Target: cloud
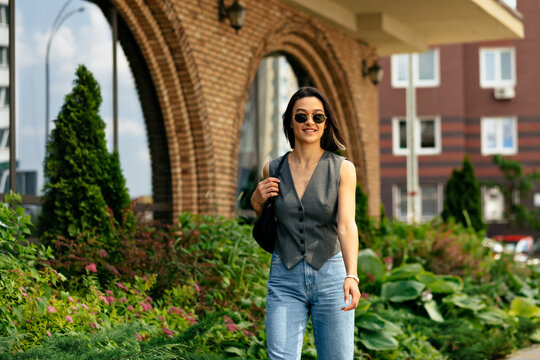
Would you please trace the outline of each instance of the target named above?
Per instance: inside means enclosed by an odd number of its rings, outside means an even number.
[[[145,125],[139,121],[133,119],[125,118],[118,118],[118,130],[119,136],[124,137],[142,138],[146,138],[146,132]],[[108,139],[112,139],[113,125],[113,121],[112,117],[108,117],[103,119],[107,123],[106,130],[106,135]]]
[[[150,154],[148,149],[141,149],[137,152],[136,157],[141,163],[141,166],[145,166],[150,165]]]
[[[40,138],[40,139],[45,137],[44,128],[43,126],[35,126],[25,125],[19,127],[17,135],[29,138]]]

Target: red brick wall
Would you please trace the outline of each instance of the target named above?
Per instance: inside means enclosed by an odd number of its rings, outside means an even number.
[[[361,75],[362,60],[374,61],[375,50],[352,37],[276,0],[259,1],[243,0],[242,4],[248,9],[244,27],[236,34],[227,22],[218,22],[217,0],[110,0],[117,8],[136,39],[150,71],[157,93],[167,134],[167,143],[170,160],[171,171],[173,216],[183,211],[218,214],[230,216],[235,214],[238,147],[238,138],[250,87],[261,59],[272,51],[282,51],[293,55],[307,71],[317,87],[321,88],[335,105],[349,145],[346,155],[357,167],[358,178],[369,196],[370,214],[377,216],[380,202],[378,123],[378,101],[377,88]]]

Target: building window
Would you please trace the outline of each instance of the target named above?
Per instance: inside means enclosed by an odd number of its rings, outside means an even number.
[[[441,142],[440,117],[427,117],[418,119],[417,118],[415,140],[416,150],[418,155],[432,155],[441,153]],[[393,151],[394,155],[407,155],[408,153],[406,126],[406,120],[402,118],[395,118],[393,121],[393,130],[392,134],[393,140]]]
[[[420,221],[428,221],[439,215],[442,210],[443,188],[441,184],[422,184],[420,187],[420,200],[419,198]],[[394,185],[393,192],[394,213],[394,217],[401,221],[407,221],[407,192],[406,185],[401,184],[399,185]]]
[[[481,150],[483,155],[502,154],[506,155],[517,154],[517,120],[513,117],[502,117],[500,118],[482,118],[481,127]]]
[[[0,108],[5,107],[9,107],[9,87],[0,87]]]
[[[9,129],[7,128],[3,128],[1,129],[0,130],[0,150],[5,149],[9,149]]]
[[[432,49],[427,52],[419,54],[416,53],[412,55],[413,65],[413,83],[415,87],[437,87],[440,83],[439,49]],[[408,87],[408,54],[398,54],[391,57],[392,75],[392,86],[396,88]]]
[[[517,0],[503,0],[504,2],[505,3],[510,7],[514,9],[518,8],[517,7],[517,3],[516,5]]]
[[[5,46],[0,46],[0,66],[9,66],[9,48]]]
[[[504,197],[498,187],[492,187],[488,188],[484,187],[482,189],[483,211],[483,217],[486,222],[500,222],[504,220]]]
[[[514,48],[480,48],[480,84],[481,88],[488,88],[510,86],[515,86],[516,80],[515,71],[515,52]]]
[[[8,26],[9,24],[9,9],[8,5],[0,5],[0,25],[3,25]]]
[[[540,193],[535,193],[533,198],[533,202],[535,207],[540,207]]]

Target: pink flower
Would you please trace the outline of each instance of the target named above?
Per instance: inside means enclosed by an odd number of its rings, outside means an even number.
[[[104,292],[108,295],[113,295],[113,292],[109,290],[107,290]]]
[[[65,319],[66,321],[70,323],[73,323],[73,320],[71,316],[67,315],[66,314]]]
[[[26,292],[22,292],[22,296],[27,297],[28,297],[28,294]]]
[[[234,332],[235,331],[240,329],[237,326],[230,317],[226,316],[223,316],[223,319],[225,323],[227,328],[230,332]]]
[[[81,306],[87,310],[90,308],[85,304],[81,304]]]
[[[129,311],[133,311],[134,309],[132,305],[128,305],[127,310]]]
[[[137,333],[136,336],[137,340],[141,342],[145,341],[146,338],[141,335],[142,334]]]
[[[148,311],[152,310],[152,308],[153,308],[151,304],[143,302],[140,303],[140,304],[143,310],[147,312]]]
[[[123,297],[118,301],[121,303],[123,303],[128,301],[127,298]]]
[[[200,288],[197,283],[195,283],[193,284],[195,291],[200,292]]]
[[[147,299],[149,303],[153,303],[153,299],[149,296],[147,296]]]
[[[375,278],[374,277],[371,273],[367,273],[367,274],[369,278],[370,282],[373,282],[371,283],[375,282]]]
[[[22,292],[26,292],[26,289],[22,286],[18,289]]]
[[[172,336],[174,335],[174,332],[164,327],[163,326],[162,331],[163,331],[165,335]]]
[[[173,314],[173,313],[177,315],[185,315],[185,311],[181,308],[178,308],[174,306],[172,306],[169,311],[169,314]]]
[[[250,332],[249,331],[244,329],[243,332],[246,336],[251,336],[254,334]]]
[[[97,268],[95,263],[92,263],[90,264],[85,267],[88,271],[92,272],[97,273]]]
[[[165,320],[164,316],[159,316],[159,320],[162,322],[165,322]]]
[[[68,296],[68,300],[72,302],[76,302],[75,301],[71,296]]]
[[[48,309],[49,312],[51,313],[55,313],[56,311],[56,310],[53,306],[49,306]]]
[[[75,306],[70,306],[71,309],[76,311],[79,309]]]
[[[102,258],[106,257],[108,254],[106,250],[102,249],[101,248],[98,252],[98,256]]]
[[[112,304],[115,300],[116,299],[112,296],[108,296],[107,299],[107,301],[110,303],[108,304]]]
[[[95,323],[91,322],[87,324],[89,325],[89,326],[95,329],[97,329],[97,325]]]
[[[370,297],[369,293],[365,292],[364,291],[361,295],[361,297],[365,299],[365,300],[369,300]]]
[[[47,336],[51,337],[53,335],[48,331],[46,332]]]
[[[108,305],[110,305],[108,300],[104,295],[103,297],[101,294],[100,299]]]
[[[126,286],[119,282],[117,282],[117,286],[123,290],[127,292],[129,292],[129,290]]]

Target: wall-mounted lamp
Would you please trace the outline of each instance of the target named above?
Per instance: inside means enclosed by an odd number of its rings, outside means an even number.
[[[238,0],[235,0],[233,4],[229,7],[225,7],[224,0],[218,0],[219,12],[219,20],[223,21],[228,17],[230,22],[231,27],[235,29],[237,33],[243,27],[246,15],[246,8],[239,3]]]
[[[364,77],[368,76],[374,85],[376,85],[381,82],[383,77],[384,71],[378,64],[378,62],[375,62],[369,67],[368,68],[366,60],[362,60],[362,73]]]

